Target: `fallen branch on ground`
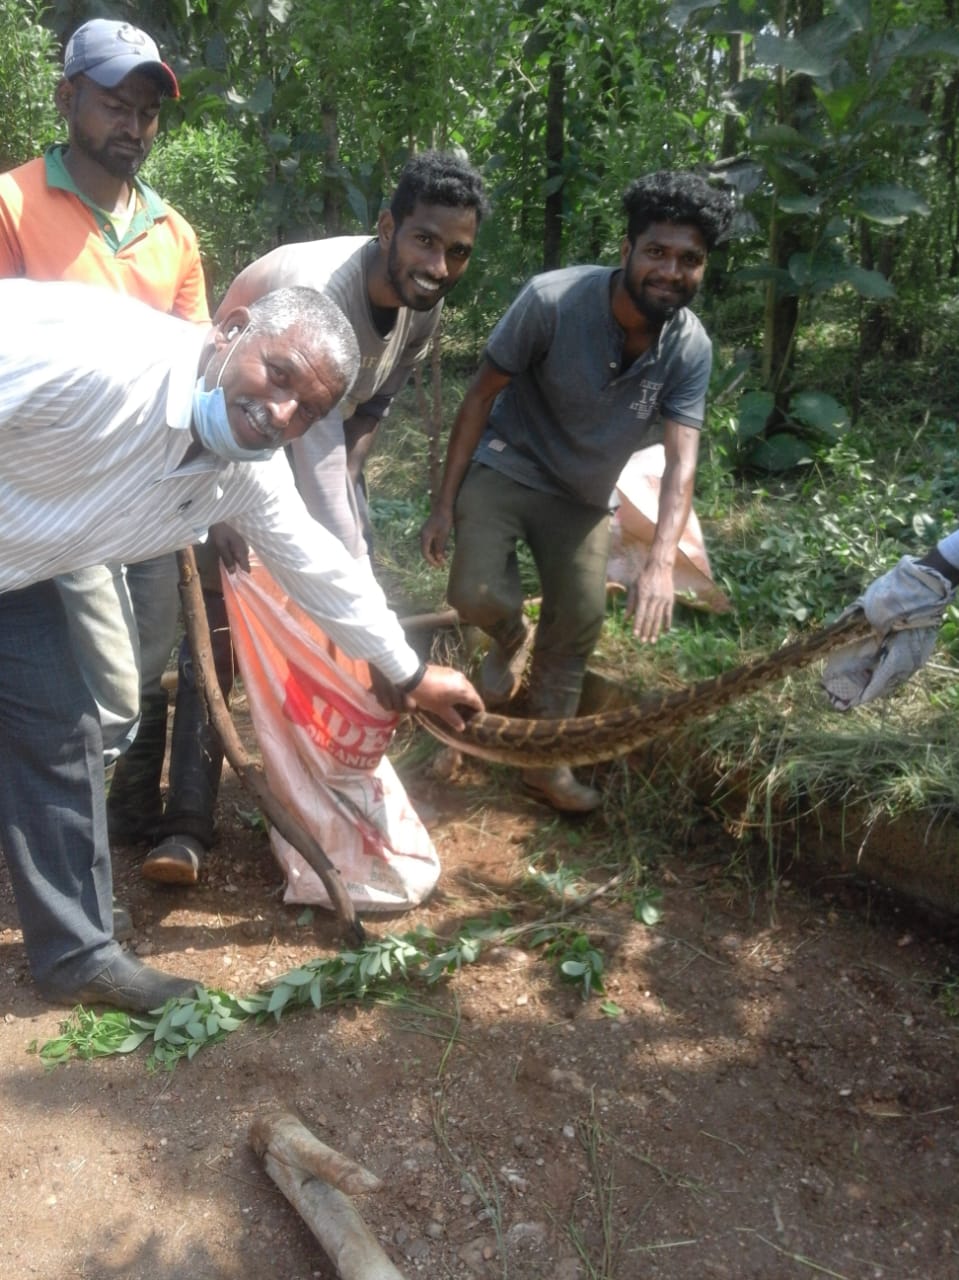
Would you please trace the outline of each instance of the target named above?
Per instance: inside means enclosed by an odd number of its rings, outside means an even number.
[[[278,1019],[291,1009],[335,1005],[354,1000],[391,994],[417,980],[432,985],[480,959],[483,949],[516,941],[526,933],[558,928],[572,914],[619,887],[625,873],[620,873],[555,912],[524,925],[514,925],[501,913],[485,921],[473,921],[451,938],[444,938],[424,928],[403,934],[368,940],[358,949],[316,958],[274,980],[267,989],[249,997],[237,997],[207,989],[195,998],[169,1001],[162,1011],[135,1016],[114,1009],[101,1015],[80,1008],[60,1026],[60,1035],[38,1046],[35,1040],[30,1047],[48,1067],[75,1058],[87,1059],[132,1052],[145,1043],[151,1049],[149,1065],[172,1068],[182,1058],[192,1059],[201,1048],[220,1041],[250,1020]]]
[[[322,1143],[291,1113],[277,1113],[259,1118],[251,1125],[250,1142],[269,1175],[301,1216],[333,1263],[342,1280],[404,1280],[402,1273],[396,1268],[381,1247],[344,1190],[349,1187],[352,1194],[379,1189],[383,1185],[374,1175],[345,1156]]]

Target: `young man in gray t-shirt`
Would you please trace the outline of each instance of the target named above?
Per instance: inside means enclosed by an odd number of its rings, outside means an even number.
[[[428,562],[441,565],[453,524],[457,537],[447,596],[463,620],[485,629],[492,643],[480,675],[479,689],[489,707],[508,701],[518,687],[530,642],[516,555],[518,540],[530,546],[543,592],[529,684],[530,715],[541,719],[576,715],[585,668],[604,621],[610,499],[619,473],[633,451],[662,440],[667,454],[657,524],[649,557],[630,594],[634,636],[649,643],[671,624],[674,567],[680,537],[689,514],[711,362],[711,344],[697,318],[687,309],[703,278],[708,252],[728,228],[731,199],[691,173],[658,173],[634,182],[623,196],[627,222],[619,268],[577,267],[547,273],[531,280],[493,331],[480,368],[467,393],[451,432],[444,475],[432,514],[420,534]],[[600,793],[577,782],[569,767],[523,771],[526,786],[559,810],[587,812],[600,804]]]

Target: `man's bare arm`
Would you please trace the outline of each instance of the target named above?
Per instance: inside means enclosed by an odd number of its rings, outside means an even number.
[[[485,358],[467,391],[451,430],[439,492],[434,498],[431,515],[421,529],[421,549],[428,562],[438,568],[444,563],[447,543],[453,522],[453,511],[456,497],[473,455],[485,428],[496,396],[509,384],[511,377],[498,369]]]
[[[631,590],[627,612],[633,615],[633,635],[642,642],[654,643],[662,631],[668,630],[671,624],[674,599],[674,569],[679,543],[691,510],[700,435],[700,430],[671,421],[665,423],[664,443],[666,464],[660,491],[658,518],[649,557]]]
[[[374,445],[380,424],[380,418],[358,412],[349,419],[343,425],[346,448],[347,466],[351,481],[356,485],[363,471],[367,459]]]

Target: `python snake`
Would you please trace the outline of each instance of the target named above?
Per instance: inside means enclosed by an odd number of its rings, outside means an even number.
[[[562,764],[577,766],[615,759],[662,735],[682,728],[686,722],[703,716],[798,669],[837,648],[873,634],[860,609],[848,613],[829,626],[758,659],[676,691],[646,693],[635,703],[586,716],[553,720],[522,719],[485,712],[473,714],[459,733],[433,714],[418,709],[413,716],[430,734],[459,751],[490,761],[529,768]]]

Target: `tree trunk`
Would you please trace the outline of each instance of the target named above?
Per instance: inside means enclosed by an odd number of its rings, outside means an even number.
[[[799,318],[799,297],[794,294],[782,294],[775,281],[769,283],[766,292],[763,345],[763,380],[766,388],[775,394],[777,415],[783,412],[788,393],[787,377],[794,347],[794,338]],[[769,261],[772,266],[785,269],[792,254],[801,250],[803,246],[796,232],[786,227],[774,211],[770,222],[769,243]]]
[[[337,179],[328,179],[324,185],[324,198],[323,221],[326,236],[338,236],[342,234],[343,220],[343,184]],[[328,174],[334,173],[339,163],[338,111],[334,102],[321,105],[321,121],[325,143],[323,155],[324,165]]]
[[[744,75],[744,45],[742,33],[731,33],[728,38],[729,44],[727,80],[727,87],[733,88],[741,83]],[[721,159],[729,159],[737,153],[741,125],[739,119],[730,112],[725,116],[720,156]]]
[[[799,298],[795,294],[785,295],[775,281],[767,285],[763,350],[763,370],[765,386],[775,395],[775,418],[783,417],[789,394],[789,373],[795,348],[795,339],[799,318]],[[811,248],[804,240],[798,223],[783,221],[775,209],[771,217],[768,260],[771,266],[786,271],[792,255]],[[787,78],[783,68],[778,69],[779,96],[778,122],[793,125],[806,107],[814,101],[813,85],[809,76],[797,75]],[[796,36],[822,19],[822,0],[798,0],[791,12],[786,0],[781,1],[778,24],[780,36]]]
[[[547,180],[561,180],[563,172],[565,121],[565,62],[561,56],[554,55],[550,60],[548,76],[545,144]],[[560,266],[562,258],[564,191],[561,182],[546,195],[545,206],[543,252],[543,270],[550,270]]]

